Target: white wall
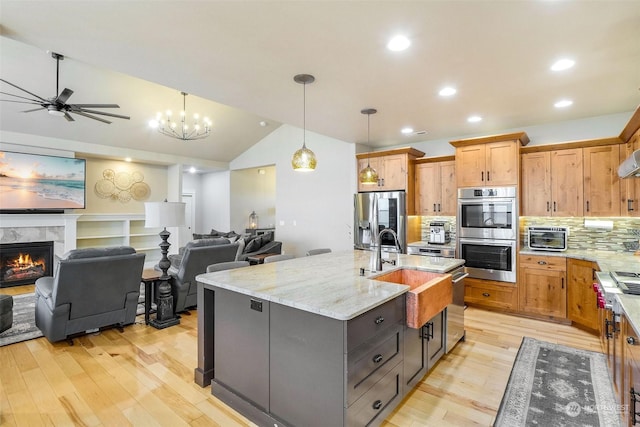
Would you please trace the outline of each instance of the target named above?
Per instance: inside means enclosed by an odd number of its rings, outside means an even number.
[[[349,143],[307,131],[306,136],[307,147],[315,152],[318,163],[315,171],[306,173],[296,172],[292,169],[291,158],[294,152],[302,146],[303,129],[287,125],[283,125],[230,163],[231,170],[256,167],[274,164],[276,169],[276,239],[283,242],[283,251],[302,257],[308,249],[319,247],[328,247],[335,251],[353,248],[352,225],[353,195],[356,191],[355,152],[355,144]]]
[[[264,167],[235,170],[231,171],[231,229],[239,233],[244,231],[249,225],[249,216],[253,210],[258,216],[258,224],[259,228],[271,228],[275,226],[276,222],[276,166],[262,166]]]
[[[197,222],[200,228],[195,231],[197,233],[208,233],[213,229],[221,231],[228,231],[231,229],[230,220],[230,171],[202,174],[200,178],[202,192],[197,196],[199,207],[198,211],[200,218]]]

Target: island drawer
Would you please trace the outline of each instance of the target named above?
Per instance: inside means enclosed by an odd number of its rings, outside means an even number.
[[[401,347],[403,340],[403,327],[399,325],[392,328],[382,336],[363,344],[355,350],[348,353],[347,360],[347,371],[348,375],[347,386],[347,404],[350,405],[354,402],[381,379],[385,375],[402,359]]]
[[[497,308],[507,310],[517,310],[518,304],[518,296],[516,284],[471,278],[465,279],[465,294],[464,299],[466,303],[481,305],[486,307]]]
[[[402,385],[401,381],[402,373],[402,363],[398,363],[378,382],[352,405],[347,408],[346,413],[346,426],[363,426],[378,425],[383,421],[385,416],[395,408],[402,398]]]
[[[403,294],[379,306],[374,308],[347,322],[347,351],[351,351],[370,339],[382,331],[397,324],[403,324],[405,316],[405,295]]]

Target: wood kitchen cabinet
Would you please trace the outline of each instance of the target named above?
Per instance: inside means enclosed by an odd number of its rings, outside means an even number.
[[[583,152],[584,182],[584,216],[620,216],[620,180],[617,171],[620,161],[620,144],[610,145],[592,147],[584,147]]]
[[[558,319],[565,319],[567,314],[566,258],[562,257],[526,255],[520,255],[520,262],[518,286],[519,300],[519,310],[523,313],[541,316],[546,316]]]
[[[358,183],[358,192],[383,191],[393,191],[402,190],[406,192],[406,204],[407,214],[412,215],[415,213],[415,159],[425,155],[422,151],[410,147],[397,149],[356,154],[358,173],[367,166],[367,162],[375,169],[379,176],[379,180],[377,185],[369,185]]]
[[[567,316],[573,323],[597,333],[599,327],[598,320],[597,294],[593,292],[594,273],[597,269],[597,264],[590,261],[569,258],[567,261]]]
[[[436,215],[455,216],[457,209],[457,188],[455,166],[455,161],[453,156],[442,157],[416,160],[416,184],[415,189],[416,215]]]
[[[529,138],[525,132],[478,138],[459,140],[450,142],[456,149],[456,178],[458,187],[474,187],[495,186],[518,185],[520,172],[519,151],[520,147],[529,143]]]
[[[583,157],[581,148],[575,149],[568,149],[525,153],[521,155],[522,169],[522,215],[529,216],[583,216]]]
[[[504,282],[466,277],[465,282],[465,292],[464,301],[468,304],[490,309],[495,309],[500,311],[515,312],[518,310],[518,286],[514,283]]]
[[[624,355],[621,367],[622,371],[620,387],[617,391],[623,410],[622,414],[623,424],[628,426],[640,424],[640,416],[635,414],[640,411],[640,338],[624,314],[621,317],[622,337],[620,341],[623,341]]]
[[[407,390],[412,389],[445,353],[445,312],[441,311],[420,328],[416,329],[405,326],[404,335],[404,383]]]

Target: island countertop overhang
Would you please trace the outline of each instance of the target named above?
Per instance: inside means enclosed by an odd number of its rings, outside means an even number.
[[[367,251],[353,250],[296,258],[288,261],[257,265],[245,268],[202,274],[195,279],[208,289],[222,288],[271,302],[277,303],[338,320],[349,320],[409,291],[409,286],[374,280],[376,276],[398,269],[404,268],[443,273],[450,271],[464,264],[464,260],[447,258],[427,257],[399,254],[390,254],[391,259],[396,259],[396,265],[384,264],[382,272],[369,272],[371,252]],[[364,268],[364,276],[360,275],[360,269]]]

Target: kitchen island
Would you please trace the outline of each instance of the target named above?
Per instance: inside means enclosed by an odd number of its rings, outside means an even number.
[[[391,254],[397,265],[383,264],[383,272],[369,272],[371,251],[344,251],[213,273],[198,275],[198,366],[195,370],[195,382],[204,387],[211,384],[212,394],[260,425],[377,425],[397,406],[408,391],[404,379],[405,294],[410,286],[376,280],[376,276],[400,269],[410,269],[439,273],[445,273],[463,264],[464,260]]]

